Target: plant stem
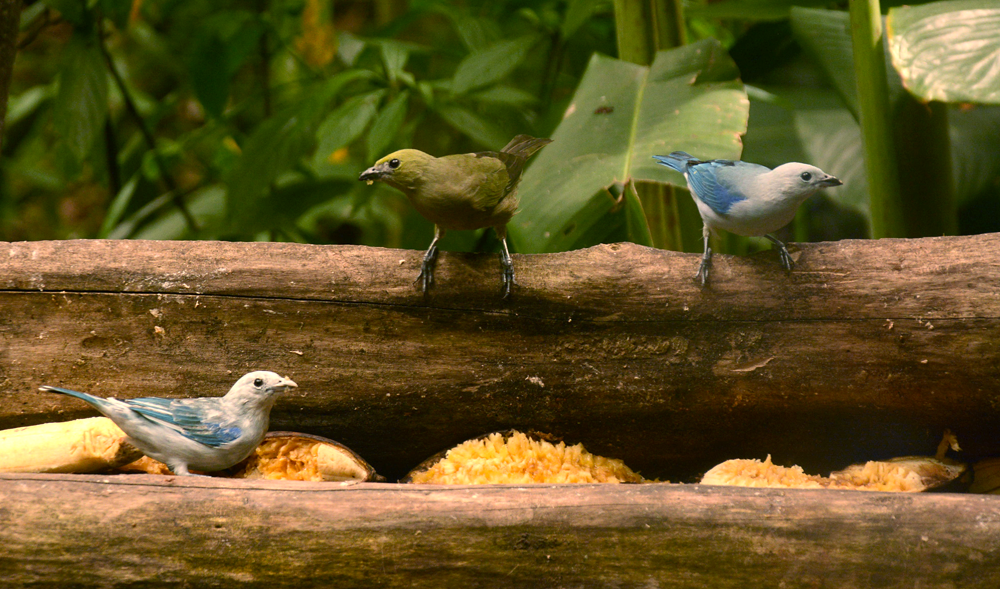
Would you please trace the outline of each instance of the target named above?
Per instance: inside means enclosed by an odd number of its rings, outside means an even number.
[[[117,141],[114,127],[110,115],[105,121],[104,129],[105,141],[105,155],[108,177],[109,190],[111,195],[117,195],[121,189],[120,169],[117,156]]]
[[[614,0],[615,18],[619,59],[646,66],[652,63],[656,51],[680,46],[686,43],[686,37],[682,4],[680,0]]]
[[[680,46],[686,42],[685,24],[681,0],[614,0],[615,21],[619,59],[647,66],[651,64],[657,51]],[[683,250],[681,223],[677,204],[678,194],[672,185],[645,183],[636,184],[637,194],[642,205],[654,246],[662,249]]]
[[[890,108],[883,43],[882,19],[879,0],[850,0],[849,6],[853,46],[853,53],[860,109],[859,116],[865,153],[865,161],[869,190],[872,238],[905,237],[904,220],[896,154],[892,113]]]
[[[108,69],[122,97],[127,110],[136,123],[147,145],[160,172],[160,176],[170,194],[174,205],[180,212],[188,228],[193,234],[197,234],[199,230],[198,224],[188,208],[161,155],[157,147],[155,138],[138,109],[123,79],[119,73],[105,44],[104,35],[100,24],[102,20],[99,16],[98,21],[98,46],[105,60]]]

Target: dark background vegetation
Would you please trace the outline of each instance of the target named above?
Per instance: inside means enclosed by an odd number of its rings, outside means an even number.
[[[554,135],[594,53],[617,57],[616,6],[607,0],[346,0],[52,0],[25,2],[0,165],[0,240],[109,238],[267,240],[371,245],[423,249],[433,231],[397,191],[356,182],[359,172],[390,150],[412,146],[436,155],[499,148],[514,134]],[[822,34],[832,12],[846,16],[847,1],[695,0],[684,6],[687,42],[718,38],[738,66],[751,106],[743,159],[773,166],[790,160],[809,161],[846,180],[845,188],[812,198],[785,236],[814,241],[872,236],[858,114],[838,77],[850,74],[849,50]],[[953,101],[946,106],[954,195],[911,200],[904,185],[902,208],[956,221],[924,229],[910,225],[905,235],[1000,231],[1000,115],[995,106]],[[492,233],[461,232],[450,235],[444,249],[491,249]],[[698,221],[689,218],[674,229],[685,232],[684,248],[697,250]],[[521,251],[544,251],[530,237],[514,241]],[[729,242],[729,251],[745,251],[746,244]],[[792,10],[792,3],[823,11]]]

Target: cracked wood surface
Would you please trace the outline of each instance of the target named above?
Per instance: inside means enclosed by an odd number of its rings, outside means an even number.
[[[242,481],[138,475],[0,475],[0,563],[5,586],[142,587],[457,587],[538,588],[563,587],[933,587],[996,588],[1000,581],[1000,497],[950,494],[897,494],[850,491],[756,489],[686,485],[564,485],[449,487],[373,484],[344,487],[337,484],[278,481]]]
[[[414,284],[422,252],[350,246],[209,242],[81,241],[0,243],[0,429],[94,415],[85,404],[36,391],[44,383],[115,397],[221,395],[245,371],[264,368],[292,376],[300,387],[279,400],[272,414],[272,428],[318,434],[346,443],[392,481],[431,454],[483,433],[514,427],[549,432],[626,463],[649,477],[689,480],[724,459],[774,456],[777,463],[797,463],[818,475],[859,461],[933,452],[944,428],[956,432],[966,459],[1000,453],[1000,235],[800,244],[792,250],[799,266],[786,275],[773,252],[742,258],[716,255],[710,287],[703,289],[693,279],[700,257],[619,243],[559,254],[514,256],[518,283],[509,302],[501,301],[496,256],[442,253],[432,293],[425,298]]]

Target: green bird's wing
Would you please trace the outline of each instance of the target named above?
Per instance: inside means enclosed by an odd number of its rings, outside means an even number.
[[[413,197],[414,203],[425,216],[444,228],[464,228],[505,225],[517,209],[517,200],[513,196],[528,158],[551,140],[519,134],[503,150],[451,155],[432,159],[420,170],[423,177],[422,187]]]
[[[516,135],[500,152],[481,152],[474,154],[478,157],[487,157],[499,159],[505,166],[508,178],[508,183],[505,189],[505,193],[509,193],[516,187],[528,159],[536,152],[553,140],[546,138],[537,138],[524,134]]]
[[[464,198],[474,209],[482,211],[492,211],[510,192],[516,181],[512,183],[508,170],[508,165],[497,155],[507,155],[494,152],[482,152],[473,154],[461,154],[446,156],[440,159],[446,161],[452,170],[453,179],[450,184],[459,190]]]

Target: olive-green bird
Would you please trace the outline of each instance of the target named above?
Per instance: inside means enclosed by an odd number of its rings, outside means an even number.
[[[425,293],[432,283],[439,239],[449,230],[472,230],[492,226],[503,246],[500,256],[504,299],[509,296],[514,280],[513,266],[506,240],[506,226],[518,208],[516,189],[527,158],[552,141],[521,134],[515,137],[499,152],[484,152],[450,155],[438,158],[415,149],[404,149],[385,156],[360,175],[359,180],[368,182],[381,181],[403,192],[420,214],[435,224],[435,235],[424,256],[418,280]]]

